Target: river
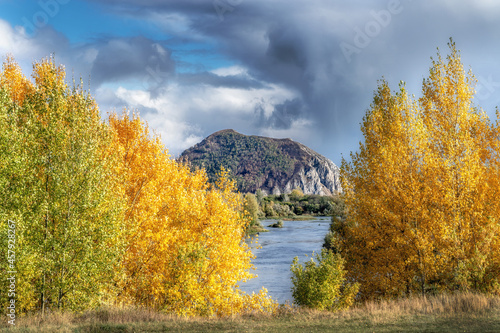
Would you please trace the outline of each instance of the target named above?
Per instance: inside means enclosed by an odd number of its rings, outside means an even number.
[[[256,248],[257,245],[251,244],[252,251],[256,256],[252,263],[256,269],[253,273],[258,275],[258,277],[240,284],[240,289],[248,293],[257,292],[264,286],[268,290],[268,294],[281,304],[288,300],[291,304],[294,301],[291,293],[291,276],[290,267],[295,256],[298,256],[301,262],[308,260],[313,251],[317,252],[321,251],[324,238],[328,231],[331,219],[328,217],[318,217],[313,220],[303,221],[284,221],[284,228],[271,228],[266,226],[276,222],[276,220],[262,220],[261,223],[269,232],[260,233],[258,237],[258,244],[262,248]],[[306,253],[309,257],[305,257]]]

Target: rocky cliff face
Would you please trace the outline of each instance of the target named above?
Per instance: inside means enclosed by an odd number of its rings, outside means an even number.
[[[243,135],[232,130],[224,130],[212,134],[200,143],[182,153],[178,160],[190,163],[193,168],[205,168],[210,179],[215,181],[217,172],[223,167],[230,170],[231,175],[237,180],[238,188],[241,192],[255,192],[258,188],[269,194],[275,194],[290,193],[294,188],[299,188],[306,194],[330,195],[336,192],[341,192],[338,167],[330,160],[301,144],[290,139],[275,139],[264,137]]]

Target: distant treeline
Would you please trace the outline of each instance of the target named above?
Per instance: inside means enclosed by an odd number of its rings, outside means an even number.
[[[291,193],[278,195],[267,195],[259,189],[255,194],[249,193],[245,194],[245,208],[247,212],[255,222],[258,218],[274,218],[276,217],[291,218],[304,215],[323,216],[330,215],[339,215],[343,210],[343,201],[340,195],[326,196],[317,195],[313,194],[309,195],[304,194],[301,189],[294,189]]]

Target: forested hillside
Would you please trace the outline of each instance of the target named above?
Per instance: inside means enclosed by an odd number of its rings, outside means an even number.
[[[290,139],[276,139],[258,136],[247,136],[232,130],[222,130],[209,136],[200,143],[182,153],[179,160],[190,163],[193,168],[205,168],[209,177],[212,182],[222,166],[229,171],[231,176],[236,180],[239,191],[255,193],[259,189],[268,194],[278,194],[290,193],[294,188],[299,188],[306,194],[330,195],[340,191],[339,172],[334,163],[307,147]]]

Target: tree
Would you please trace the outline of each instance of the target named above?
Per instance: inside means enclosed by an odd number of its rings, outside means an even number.
[[[499,145],[498,126],[492,126],[486,114],[472,103],[474,92],[475,79],[470,71],[467,76],[454,45],[450,43],[451,53],[446,62],[440,56],[433,63],[429,77],[423,82],[423,97],[419,100],[424,127],[428,134],[426,154],[424,158],[426,175],[426,187],[433,189],[428,199],[434,208],[429,214],[434,221],[443,225],[440,247],[445,266],[442,273],[448,286],[454,288],[490,291],[497,288],[500,264],[499,258],[500,252],[498,238],[500,231],[498,220],[500,205],[496,199],[500,193],[498,185]]]
[[[500,207],[493,198],[499,195],[498,178],[498,129],[491,126],[486,115],[472,104],[475,80],[471,73],[466,76],[454,43],[449,42],[451,53],[445,61],[439,54],[430,71],[430,77],[424,80],[422,97],[417,100],[409,97],[402,83],[399,92],[393,94],[385,81],[381,82],[362,124],[364,140],[358,152],[351,154],[351,162],[343,160],[341,169],[347,216],[346,221],[337,225],[334,231],[337,247],[346,260],[349,277],[361,283],[361,294],[366,298],[396,296],[413,292],[425,293],[430,290],[453,290],[457,289],[496,290],[500,249],[496,240],[500,230],[496,219]]]
[[[18,84],[21,82],[28,84],[14,60],[10,58],[4,63],[2,73],[0,77],[1,82],[0,91],[0,136],[0,193],[0,259],[0,289],[9,290],[9,279],[14,271],[20,272],[16,276],[16,311],[22,312],[35,306],[36,300],[31,280],[36,273],[32,260],[34,254],[30,252],[25,244],[25,230],[30,228],[24,222],[29,212],[26,206],[30,203],[27,199],[33,196],[26,185],[30,183],[32,175],[26,167],[27,160],[22,148],[27,136],[26,131],[19,130],[18,121],[20,117],[20,109],[23,99],[18,96],[23,96],[27,86]],[[9,299],[9,293],[5,292],[0,294],[0,303],[4,309]],[[10,249],[9,244],[15,246]],[[9,220],[15,222],[10,224]],[[9,225],[13,226],[12,230]]]
[[[330,209],[331,221],[329,231],[325,237],[324,242],[322,247],[326,249],[331,250],[335,253],[339,253],[339,241],[345,237],[344,230],[345,232],[345,202],[343,196],[337,194],[332,197],[331,201],[332,205]]]
[[[243,204],[233,182],[228,179],[227,172],[223,170],[215,185],[210,185],[203,169],[192,173],[188,166],[171,159],[158,136],[152,136],[147,127],[137,115],[129,116],[112,114],[108,120],[115,133],[114,149],[121,153],[122,162],[115,171],[123,175],[123,190],[128,201],[126,215],[127,235],[126,239],[127,249],[123,262],[123,277],[118,283],[122,289],[123,300],[131,299],[135,303],[183,315],[230,315],[245,311],[273,311],[276,305],[266,294],[265,290],[254,296],[243,294],[238,288],[238,283],[254,277],[249,271],[253,255],[244,240],[244,232],[249,221],[241,214]]]
[[[266,196],[264,192],[260,189],[257,189],[256,193],[255,194],[256,199],[259,205],[261,205],[264,197]]]
[[[257,200],[255,195],[251,193],[247,193],[244,197],[244,209],[247,214],[249,219],[250,219],[250,225],[252,225],[258,223],[259,207]]]
[[[347,221],[338,225],[345,228],[337,234],[345,237],[342,242],[346,247],[340,249],[347,261],[347,266],[351,276],[361,283],[361,291],[364,296],[373,296],[379,294],[387,296],[413,289],[414,278],[425,267],[428,252],[433,253],[433,249],[424,241],[427,235],[421,233],[428,229],[414,223],[418,218],[414,215],[420,212],[420,201],[415,196],[419,193],[420,187],[416,155],[412,151],[414,147],[420,147],[413,142],[420,137],[413,136],[412,129],[417,127],[413,113],[415,109],[402,85],[399,94],[393,96],[386,82],[382,82],[375,96],[371,109],[364,118],[362,130],[366,142],[360,146],[360,152],[351,155],[353,161],[350,165],[343,159],[341,171],[344,184],[347,213]]]
[[[299,201],[304,195],[303,191],[299,188],[296,188],[292,190],[290,194],[290,200],[295,201]]]
[[[345,278],[344,261],[339,254],[333,254],[333,252],[323,249],[320,254],[315,255],[317,262],[314,261],[314,257],[303,265],[299,263],[298,257],[295,257],[291,266],[292,276],[292,294],[296,304],[312,308],[322,310],[336,311],[346,309],[352,305],[359,288],[358,284],[351,284],[347,283]]]
[[[114,154],[107,149],[110,142],[110,134],[105,124],[101,121],[96,103],[81,87],[75,86],[71,89],[66,85],[64,68],[55,64],[53,57],[34,64],[32,83],[23,76],[17,64],[10,58],[5,62],[1,77],[3,93],[2,118],[8,126],[2,144],[2,155],[11,163],[0,172],[9,196],[2,196],[1,217],[16,221],[19,255],[16,262],[20,300],[18,310],[42,309],[42,315],[47,308],[70,309],[79,310],[97,305],[104,296],[113,278],[115,264],[120,256],[121,207],[123,202],[116,195],[115,176],[109,167],[114,164]],[[5,100],[5,92],[11,100]]]
[[[344,197],[341,195],[337,194],[332,197],[331,202],[330,212],[329,212],[332,217],[332,220],[337,219],[341,219],[341,220],[345,219],[345,204]]]

